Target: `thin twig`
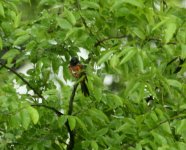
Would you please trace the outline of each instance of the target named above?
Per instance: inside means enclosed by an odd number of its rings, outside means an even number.
[[[119,36],[114,36],[105,38],[96,42],[94,46],[96,47],[100,45],[106,41],[113,39],[119,39],[129,37],[126,35],[123,35]]]
[[[38,96],[44,100],[44,98],[34,87],[33,88],[31,84],[18,73],[13,69],[7,66],[1,62],[0,61],[0,65],[13,73],[25,83],[30,89],[34,91],[34,93],[38,95]]]
[[[46,108],[55,112],[57,116],[60,116],[65,115],[56,109],[56,108],[42,104],[33,104],[30,106],[37,107],[42,107]]]

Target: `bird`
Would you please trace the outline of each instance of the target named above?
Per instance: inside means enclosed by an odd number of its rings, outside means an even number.
[[[85,72],[85,66],[81,64],[78,58],[76,57],[72,57],[70,61],[69,68],[70,71],[73,76],[77,79],[81,79],[80,82],[81,86],[81,90],[85,97],[89,96],[90,95],[87,85],[86,81],[87,83],[88,81],[87,76]]]

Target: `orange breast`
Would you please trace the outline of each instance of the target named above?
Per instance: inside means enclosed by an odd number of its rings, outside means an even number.
[[[82,70],[82,65],[78,65],[74,66],[69,66],[69,69],[73,76],[77,78],[79,78]]]

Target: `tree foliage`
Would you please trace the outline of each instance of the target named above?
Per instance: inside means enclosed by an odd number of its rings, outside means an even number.
[[[0,42],[1,56],[0,81],[1,85],[0,90],[0,149],[32,149],[36,150],[49,149],[73,149],[77,150],[82,149],[110,149],[114,150],[123,149],[135,150],[166,149],[184,150],[186,146],[186,95],[186,66],[185,62],[186,52],[186,10],[183,5],[184,1],[174,0],[84,0],[16,0],[12,1],[0,0]],[[88,60],[81,57],[81,62],[86,64],[86,71],[88,78],[88,86],[91,93],[89,97],[84,97],[76,80],[70,74],[68,68],[69,61],[72,56],[76,56],[82,48],[88,52]],[[33,67],[23,74],[17,69],[26,63],[32,63]],[[110,85],[103,82],[108,76],[112,79]],[[26,92],[20,93],[17,87],[24,87]],[[75,82],[73,86],[66,84],[70,80]]]

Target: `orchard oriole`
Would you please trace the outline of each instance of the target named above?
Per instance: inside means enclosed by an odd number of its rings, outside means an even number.
[[[69,69],[71,73],[75,78],[80,79],[82,78],[82,80],[80,81],[82,93],[85,95],[83,96],[88,96],[90,95],[89,92],[88,88],[86,84],[87,81],[88,83],[88,81],[85,71],[85,67],[82,65],[77,57],[72,57],[70,61]]]

